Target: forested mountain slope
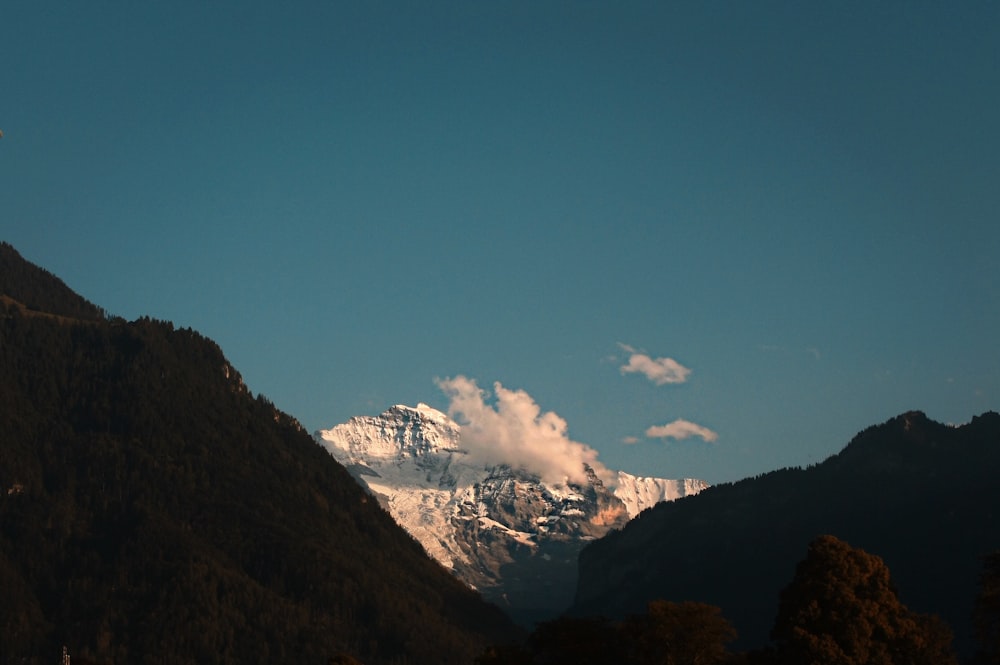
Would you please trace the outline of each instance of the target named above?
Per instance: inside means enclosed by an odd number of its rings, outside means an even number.
[[[23,259],[13,246],[6,242],[0,241],[0,296],[8,307],[18,303],[25,312],[41,313],[87,320],[100,320],[104,318],[102,310],[74,292],[60,279],[48,271]]]
[[[711,487],[698,495],[658,506],[583,550],[574,614],[619,616],[638,611],[651,599],[694,600],[718,605],[740,633],[739,646],[753,647],[765,644],[777,610],[777,591],[788,582],[805,545],[821,534],[832,534],[884,559],[899,586],[901,600],[916,611],[940,614],[954,629],[959,650],[970,650],[970,619],[983,556],[1000,548],[1000,416],[989,412],[960,427],[945,426],[912,411],[860,433],[842,452],[809,469],[785,469],[735,483]]]
[[[66,644],[74,659],[106,663],[321,663],[342,652],[368,663],[469,663],[486,643],[504,641],[513,629],[505,616],[448,574],[292,419],[261,396],[253,397],[217,345],[195,332],[154,320],[111,321],[48,273],[26,262],[7,244],[0,251],[0,497],[0,663],[52,663]]]

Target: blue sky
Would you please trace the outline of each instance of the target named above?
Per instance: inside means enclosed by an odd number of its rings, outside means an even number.
[[[398,403],[454,407],[459,376],[487,391],[486,407],[501,409],[500,394],[557,416],[559,435],[594,448],[605,465],[642,475],[692,476],[718,482],[825,459],[863,428],[914,408],[944,422],[962,423],[1000,403],[1000,4],[987,2],[396,3],[248,2],[20,3],[4,8],[0,42],[0,237],[94,302],[123,317],[151,316],[194,328],[217,340],[249,385],[314,431]]]

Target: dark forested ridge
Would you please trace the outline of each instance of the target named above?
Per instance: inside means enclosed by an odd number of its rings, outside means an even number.
[[[52,663],[66,644],[75,662],[118,663],[322,663],[342,653],[366,663],[467,663],[488,643],[506,640],[513,629],[507,618],[434,563],[308,434],[266,399],[252,396],[216,344],[195,332],[155,320],[111,321],[52,275],[24,261],[8,244],[0,246],[0,553],[0,663]]]
[[[732,652],[728,646],[736,637],[736,631],[717,606],[693,601],[651,601],[644,612],[616,620],[603,617],[563,617],[539,624],[523,644],[491,645],[476,665],[768,665],[958,665],[949,626],[936,615],[916,613],[902,603],[887,565],[878,557],[827,534],[809,543],[805,558],[796,565],[793,580],[776,595],[780,601],[770,634],[771,644],[748,651]],[[998,615],[991,596],[992,583],[985,583],[979,596],[977,622],[983,627],[996,627]],[[994,633],[988,628],[979,656],[970,665],[983,665],[999,662]]]
[[[765,644],[778,607],[775,593],[790,576],[805,544],[821,534],[832,534],[883,558],[899,585],[901,600],[916,611],[940,614],[954,629],[959,650],[970,651],[971,617],[983,557],[1000,546],[1000,414],[987,413],[958,428],[932,422],[920,412],[910,412],[860,433],[842,452],[809,469],[785,469],[735,483],[712,487],[693,497],[658,506],[642,514],[623,529],[587,547],[581,555],[575,614],[621,616],[640,610],[651,599],[698,601],[717,605],[737,629],[743,648]]]
[[[23,259],[13,246],[6,242],[0,240],[0,296],[4,296],[3,303],[7,309],[17,305],[28,314],[32,312],[83,320],[102,320],[105,316],[103,310],[75,293],[60,279],[48,271]]]

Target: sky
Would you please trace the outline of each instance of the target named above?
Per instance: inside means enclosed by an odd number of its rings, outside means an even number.
[[[538,436],[539,444],[638,475],[728,482],[779,468],[819,463],[864,429],[912,409],[955,425],[1000,405],[1000,2],[865,2],[295,2],[22,2],[5,6],[0,31],[0,238],[114,315],[169,320],[215,339],[249,385],[313,431],[401,404],[425,403],[455,415],[469,432]]]

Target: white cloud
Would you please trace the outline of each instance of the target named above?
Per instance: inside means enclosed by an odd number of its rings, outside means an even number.
[[[669,438],[680,440],[695,436],[702,438],[705,442],[715,442],[718,438],[718,434],[711,430],[695,423],[682,419],[678,419],[663,426],[653,426],[648,428],[645,433],[648,438]]]
[[[684,383],[691,371],[673,359],[667,357],[653,358],[628,345],[619,343],[619,347],[629,354],[628,362],[620,367],[621,374],[632,373],[640,373],[657,385]]]
[[[632,436],[626,436],[622,438],[621,442],[628,445],[635,444],[639,441],[638,437]]]
[[[494,383],[495,405],[487,403],[488,392],[479,388],[475,381],[460,375],[456,377],[436,380],[436,384],[449,398],[448,414],[461,425],[461,443],[473,460],[486,464],[505,464],[537,474],[547,482],[562,483],[568,479],[577,482],[585,481],[584,464],[590,465],[600,477],[607,479],[610,475],[598,459],[597,451],[582,443],[571,440],[567,435],[567,422],[554,412],[543,412],[531,396],[523,390],[508,390],[498,382]]]

